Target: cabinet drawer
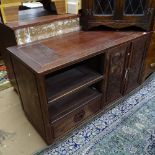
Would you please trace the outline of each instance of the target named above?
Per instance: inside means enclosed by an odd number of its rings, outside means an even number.
[[[63,135],[70,130],[75,127],[82,122],[87,118],[91,116],[100,110],[101,103],[102,99],[102,95],[99,95],[97,96],[91,100],[84,106],[73,111],[62,118],[52,123],[54,133],[54,137],[56,138],[61,136]]]

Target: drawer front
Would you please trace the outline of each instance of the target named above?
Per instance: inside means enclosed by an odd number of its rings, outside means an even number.
[[[85,120],[87,118],[98,112],[100,109],[102,99],[101,95],[92,100],[86,105],[85,106],[78,109],[74,111],[57,121],[52,124],[54,133],[54,137],[56,138],[62,136],[67,132],[73,128],[74,128],[79,124]]]

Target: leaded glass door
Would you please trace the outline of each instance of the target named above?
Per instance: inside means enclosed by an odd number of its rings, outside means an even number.
[[[115,2],[119,0],[89,0],[89,12],[91,12],[90,16],[91,20],[92,18],[103,19],[113,19],[114,15],[115,6]]]
[[[147,0],[121,0],[123,5],[123,19],[127,19],[127,20],[132,17],[132,20],[136,19],[141,20],[145,20],[145,22],[152,12],[151,11],[151,1]]]
[[[93,11],[94,15],[103,16],[109,15],[109,16],[113,15],[114,11],[114,0],[93,0]]]
[[[82,11],[81,22],[83,26],[83,28],[88,29],[92,27],[98,26],[102,25],[114,28],[119,29],[127,27],[136,26],[141,28],[144,30],[152,30],[153,26],[154,12],[155,4],[155,0],[82,0]]]
[[[127,15],[131,16],[129,15],[134,16],[143,16],[145,14],[146,6],[146,0],[125,0],[124,5],[124,13],[125,17]]]

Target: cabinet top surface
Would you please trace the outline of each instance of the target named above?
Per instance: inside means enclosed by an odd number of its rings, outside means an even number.
[[[10,53],[21,61],[37,74],[46,74],[55,71],[59,69],[83,60],[101,53],[105,52],[106,50],[107,49],[126,42],[136,38],[148,34],[144,32],[124,32],[98,31],[84,32],[80,31],[80,32],[69,33],[69,34],[59,36],[48,39],[35,43],[22,46],[16,46],[8,48],[8,49]]]

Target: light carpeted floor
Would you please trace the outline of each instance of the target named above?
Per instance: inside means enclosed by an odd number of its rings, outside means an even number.
[[[30,155],[39,150],[46,147],[45,143],[32,126],[26,118],[23,111],[21,107],[19,98],[12,88],[9,88],[2,91],[0,91],[0,155]]]
[[[30,155],[37,151],[46,146],[45,142],[42,139],[31,125],[25,116],[23,111],[21,107],[20,101],[18,95],[14,92],[13,88],[8,88],[12,86],[11,85],[8,79],[6,68],[3,61],[1,59],[0,62],[0,155]]]
[[[88,155],[155,155],[155,97],[154,97],[147,102],[139,109],[127,118],[125,119],[115,128],[108,134],[104,136],[99,137],[88,146],[81,152],[81,154]]]

